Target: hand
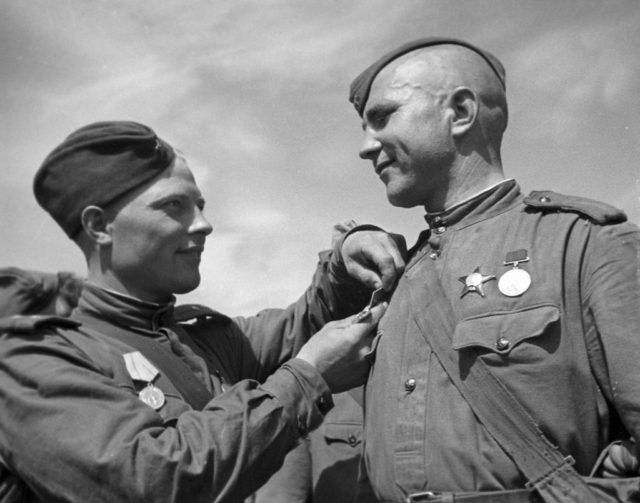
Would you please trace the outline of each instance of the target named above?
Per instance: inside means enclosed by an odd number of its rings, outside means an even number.
[[[402,236],[375,230],[364,230],[354,232],[346,238],[342,245],[342,256],[347,271],[350,275],[374,290],[381,287],[388,292],[392,290],[397,278],[401,275],[404,270],[405,262],[403,257],[407,254],[405,241]]]
[[[634,440],[624,440],[626,441],[617,442],[610,445],[607,455],[602,464],[600,476],[604,478],[622,478],[626,477],[637,476],[640,471],[640,464],[635,446]]]
[[[371,345],[377,324],[387,307],[386,302],[378,305],[371,310],[371,316],[367,317],[365,322],[354,323],[354,316],[338,321],[329,322],[302,347],[297,357],[306,361],[315,367],[325,380],[333,393],[338,393],[363,384],[366,380],[370,365],[366,356],[371,350]]]

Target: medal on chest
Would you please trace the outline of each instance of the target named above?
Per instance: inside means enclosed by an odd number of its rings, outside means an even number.
[[[505,267],[512,264],[513,268],[507,271],[499,278],[498,285],[499,291],[506,296],[513,297],[519,296],[528,290],[531,284],[531,276],[527,271],[518,267],[519,263],[525,262],[529,261],[528,253],[526,249],[521,249],[507,253],[504,263]]]
[[[145,388],[140,391],[138,395],[141,401],[151,407],[155,410],[159,410],[163,406],[165,402],[165,398],[164,394],[161,389],[157,388],[150,381]]]
[[[484,275],[480,272],[480,268],[476,267],[472,273],[458,278],[458,281],[464,284],[463,288],[460,295],[461,298],[471,292],[478,293],[481,297],[485,296],[483,284],[489,281],[495,279],[495,275]]]
[[[156,367],[138,351],[124,354],[123,356],[127,370],[132,379],[138,381],[146,382],[148,385],[137,394],[141,401],[155,410],[159,410],[165,403],[165,397],[163,391],[154,385],[153,381],[158,377],[160,373]]]

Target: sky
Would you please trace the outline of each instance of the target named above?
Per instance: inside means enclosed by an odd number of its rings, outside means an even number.
[[[352,219],[404,234],[410,245],[425,226],[422,208],[403,209],[391,207],[370,163],[357,157],[362,135],[359,118],[347,100],[350,81],[379,56],[411,39],[434,35],[462,38],[493,52],[506,66],[510,118],[503,144],[504,174],[517,180],[524,192],[547,189],[601,200],[622,208],[632,221],[640,224],[640,0],[190,0],[28,0],[0,0],[0,142],[4,156],[0,189],[0,264],[47,271],[64,270],[84,274],[85,262],[79,250],[36,203],[32,193],[32,177],[46,155],[72,131],[93,121],[118,119],[139,121],[185,153],[207,203],[206,216],[214,227],[201,261],[202,283],[194,292],[179,296],[178,301],[203,303],[230,315],[250,315],[265,307],[283,307],[301,296],[313,272],[318,252],[330,246],[333,224]]]

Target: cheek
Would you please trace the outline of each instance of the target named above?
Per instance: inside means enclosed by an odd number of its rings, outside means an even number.
[[[114,263],[122,265],[137,264],[150,260],[154,254],[158,251],[158,239],[154,232],[144,226],[137,225],[135,226],[121,226],[113,235],[113,246],[112,250]]]

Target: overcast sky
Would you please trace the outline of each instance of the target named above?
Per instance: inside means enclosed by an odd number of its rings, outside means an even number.
[[[85,267],[81,254],[33,198],[31,186],[34,173],[48,152],[72,131],[88,123],[109,118],[142,121],[185,153],[207,200],[207,216],[215,228],[203,256],[201,287],[178,300],[204,303],[229,314],[251,314],[260,308],[284,306],[301,295],[313,270],[317,252],[329,245],[333,223],[350,218],[402,232],[411,244],[424,224],[421,207],[408,210],[391,207],[370,164],[357,158],[361,137],[360,120],[346,98],[351,79],[381,54],[413,38],[434,35],[461,37],[492,51],[506,65],[510,120],[504,142],[503,157],[506,174],[517,179],[524,190],[549,189],[603,200],[624,209],[632,221],[640,222],[640,2],[636,0],[467,0],[287,0],[174,0],[0,0],[0,141],[4,156],[0,194],[0,257],[2,264],[44,270],[71,270],[83,275]]]

